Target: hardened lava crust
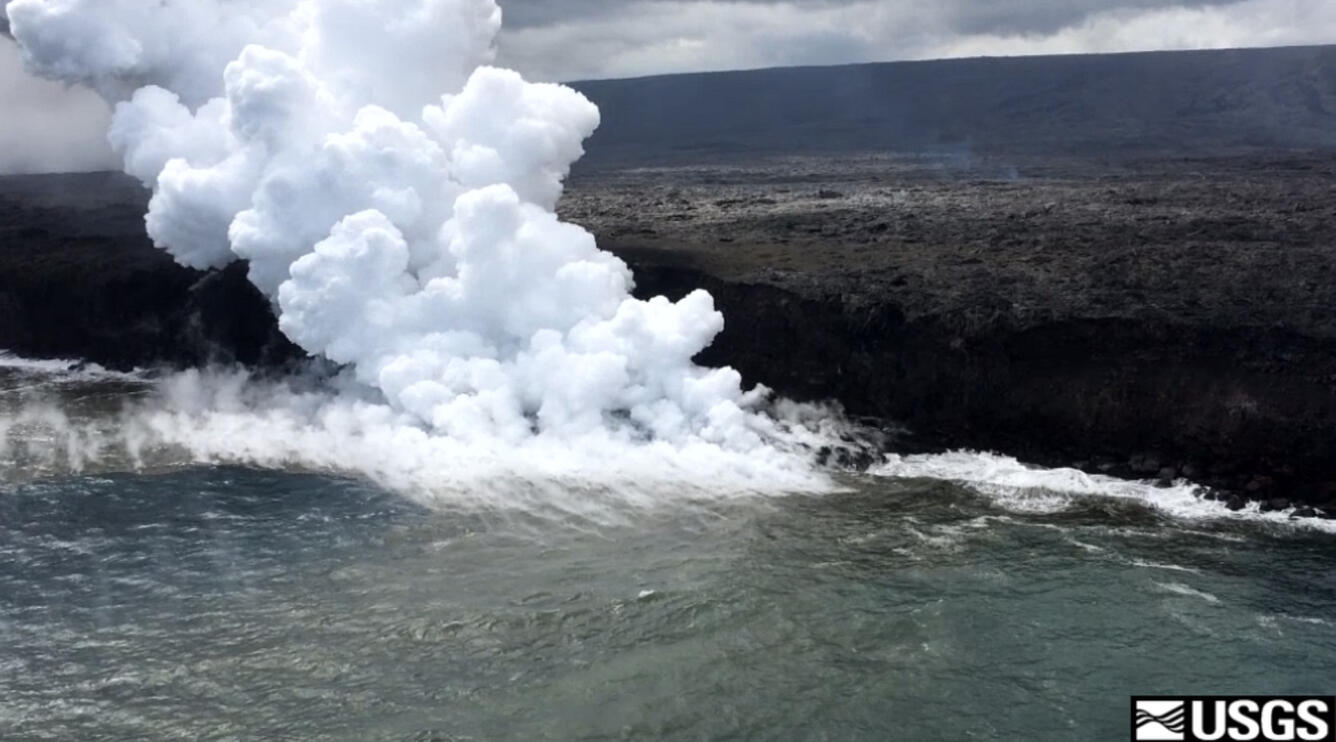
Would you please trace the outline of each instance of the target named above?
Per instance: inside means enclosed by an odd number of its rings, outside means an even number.
[[[835,398],[852,413],[897,421],[912,430],[902,447],[995,449],[1038,463],[1168,481],[1182,476],[1220,488],[1239,507],[1247,497],[1273,509],[1300,502],[1336,509],[1336,152],[1104,160],[942,156],[782,158],[716,167],[684,166],[597,173],[577,177],[562,207],[565,217],[589,226],[607,247],[635,266],[639,293],[677,295],[699,284],[711,290],[728,321],[725,331],[702,361],[738,367],[748,379],[801,399]]]

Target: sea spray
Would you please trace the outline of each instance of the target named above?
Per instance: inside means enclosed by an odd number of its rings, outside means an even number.
[[[698,367],[692,360],[724,327],[709,295],[699,290],[678,301],[634,299],[631,271],[580,227],[562,222],[553,214],[566,175],[600,120],[596,106],[566,86],[528,83],[515,73],[489,66],[502,13],[492,0],[333,0],[142,3],[137,0],[11,0],[6,11],[29,68],[41,75],[90,86],[116,105],[109,138],[130,173],[154,191],[145,223],[155,244],[186,266],[204,269],[245,259],[251,281],[273,300],[284,333],[311,353],[347,366],[346,377],[376,393],[351,392],[347,384],[307,393],[241,390],[215,376],[180,377],[169,413],[152,421],[153,435],[214,453],[225,431],[231,458],[266,464],[292,459],[350,466],[389,479],[388,468],[476,483],[505,473],[523,479],[710,480],[727,489],[741,476],[757,489],[825,487],[807,462],[822,433],[774,417],[766,388],[745,389],[736,370]]]
[[[637,512],[728,498],[827,488],[832,484],[800,458],[776,447],[763,447],[744,455],[729,455],[707,442],[628,441],[613,427],[578,436],[530,436],[517,444],[496,438],[459,439],[425,430],[410,414],[383,403],[376,391],[355,382],[350,375],[264,378],[242,369],[204,369],[145,376],[138,379],[72,380],[72,371],[6,369],[0,363],[0,378],[21,383],[24,394],[0,394],[0,468],[7,483],[74,474],[98,476],[117,471],[166,472],[203,465],[227,465],[348,474],[374,481],[433,508],[519,514],[569,522],[610,524]],[[766,408],[776,427],[790,442],[811,447],[836,437],[838,421],[817,408],[780,402]]]
[[[1336,521],[1294,517],[1295,510],[1262,512],[1258,503],[1253,503],[1239,511],[1230,511],[1223,502],[1203,498],[1204,488],[1187,480],[1180,480],[1167,484],[1149,481],[1133,481],[1066,468],[1046,468],[1027,465],[1012,457],[993,453],[960,450],[930,455],[888,455],[883,462],[869,471],[873,475],[903,479],[932,479],[957,483],[987,498],[999,507],[1011,512],[1032,515],[1056,514],[1076,508],[1091,498],[1096,500],[1134,502],[1176,519],[1217,521],[1244,520],[1298,528],[1336,532]]]

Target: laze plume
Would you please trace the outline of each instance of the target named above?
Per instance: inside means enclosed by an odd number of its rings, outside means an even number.
[[[245,259],[251,281],[274,301],[282,331],[306,350],[347,366],[358,383],[379,391],[377,403],[428,435],[494,451],[542,442],[542,451],[594,441],[608,460],[619,457],[612,445],[673,452],[710,450],[725,459],[782,461],[787,485],[798,468],[794,428],[761,411],[767,390],[745,390],[735,370],[702,368],[691,361],[724,326],[710,296],[700,290],[677,302],[633,299],[631,273],[619,259],[598,249],[591,234],[553,214],[564,179],[600,120],[596,106],[567,86],[527,83],[517,73],[489,66],[502,13],[492,0],[202,0],[150,3],[139,0],[11,0],[6,10],[29,69],[40,75],[90,86],[116,105],[109,139],[129,172],[154,191],[146,221],[152,241],[186,266],[206,269]]]

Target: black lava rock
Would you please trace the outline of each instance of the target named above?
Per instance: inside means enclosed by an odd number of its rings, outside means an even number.
[[[1290,500],[1283,498],[1271,498],[1261,502],[1261,512],[1272,512],[1283,511],[1289,509],[1291,505]]]

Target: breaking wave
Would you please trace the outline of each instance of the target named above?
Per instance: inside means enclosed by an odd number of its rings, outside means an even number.
[[[1014,512],[1043,514],[1063,512],[1077,506],[1084,498],[1095,498],[1134,502],[1179,520],[1250,521],[1336,533],[1336,522],[1311,518],[1293,518],[1294,510],[1262,513],[1258,503],[1251,503],[1238,511],[1230,511],[1223,503],[1203,497],[1205,489],[1189,481],[1182,479],[1167,486],[1151,482],[1126,480],[1064,468],[1045,468],[1029,466],[1012,457],[993,453],[957,451],[943,454],[923,455],[888,455],[885,462],[871,471],[878,476],[912,479],[932,479],[955,482],[989,498],[1001,507]]]

